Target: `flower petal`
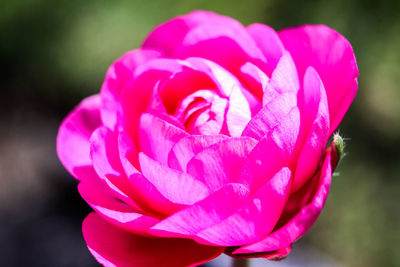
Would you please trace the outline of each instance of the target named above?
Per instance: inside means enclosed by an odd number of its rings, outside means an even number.
[[[146,231],[160,220],[155,218],[141,214],[142,212],[138,206],[132,207],[124,202],[98,178],[96,179],[87,179],[79,184],[78,187],[79,192],[84,200],[100,215],[109,222],[129,232],[144,235],[148,235]]]
[[[270,233],[278,221],[290,192],[291,171],[287,168],[283,168],[278,172],[265,185],[260,188],[250,197],[246,201],[240,208],[231,215],[219,223],[203,230],[197,234],[195,239],[198,243],[210,245],[225,246],[237,246],[247,244],[256,241]]]
[[[239,76],[243,82],[247,85],[247,89],[255,96],[259,99],[262,99],[264,91],[269,81],[269,77],[258,67],[252,63],[251,62],[247,62],[241,66]]]
[[[291,54],[296,64],[300,77],[302,77],[308,66],[314,67],[319,74],[325,87],[329,105],[330,119],[330,135],[336,129],[354,98],[357,91],[358,84],[357,80],[358,74],[358,70],[356,61],[353,50],[350,44],[344,37],[334,30],[324,25],[306,25],[300,27],[287,29],[280,32],[279,36],[285,47]]]
[[[237,182],[241,170],[247,156],[256,144],[256,140],[246,137],[242,137],[240,138],[229,138],[204,149],[191,159],[187,165],[187,173],[190,174],[199,180],[209,187],[211,191],[217,190],[226,184],[234,182]]]
[[[157,51],[148,49],[138,49],[126,53],[112,64],[108,70],[101,89],[101,100],[102,104],[101,113],[102,120],[105,125],[113,130],[117,122],[117,114],[120,107],[120,95],[123,88],[130,82],[133,77],[133,74],[136,67],[152,59],[160,57],[161,53]]]
[[[181,129],[150,113],[143,113],[140,118],[139,138],[140,150],[155,160],[162,164],[167,166],[168,160],[168,155],[171,149],[175,143],[179,141],[182,137],[188,136],[188,133]]]
[[[204,246],[198,244],[190,240],[184,239],[157,238],[157,239],[134,235],[117,228],[108,223],[95,213],[91,213],[86,218],[83,223],[82,229],[84,238],[91,253],[96,258],[98,262],[107,267],[116,266],[122,267],[141,266],[155,267],[162,266],[166,267],[193,266],[206,262],[216,257],[221,254],[224,248]]]
[[[139,155],[139,160],[142,172],[142,173],[157,190],[170,201],[176,204],[187,205],[191,205],[198,201],[203,199],[208,196],[209,192],[208,188],[200,181],[185,173],[180,171],[174,170],[155,161],[142,152]]]
[[[181,43],[183,39],[190,30],[200,25],[208,23],[212,25],[219,24],[229,27],[228,25],[239,24],[237,21],[231,18],[207,11],[194,11],[188,14],[176,17],[171,20],[156,27],[149,35],[143,43],[143,47],[153,48],[158,49],[162,51],[168,56],[174,56],[175,50]]]
[[[243,26],[238,23],[233,27],[227,27],[226,25],[218,24],[202,24],[190,30],[183,39],[180,45],[175,51],[174,57],[175,56],[179,58],[196,57],[206,58],[214,62],[235,74],[237,74],[240,66],[249,61],[264,63],[266,60],[264,56],[254,41]]]
[[[255,23],[248,26],[247,30],[256,43],[259,48],[262,52],[265,57],[267,62],[266,67],[266,71],[267,75],[271,75],[272,72],[275,68],[281,56],[283,55],[284,49],[283,45],[276,31],[270,27],[263,24]]]
[[[87,176],[93,174],[92,162],[90,156],[90,144],[89,140],[92,133],[101,123],[100,118],[100,95],[93,95],[83,100],[67,117],[62,123],[59,130],[57,138],[57,153],[60,160],[67,170],[78,180],[82,180]]]
[[[195,236],[198,232],[219,222],[231,215],[245,200],[249,193],[248,189],[242,185],[232,183],[224,186],[206,198],[168,217],[152,227],[149,231],[152,234],[167,237],[186,237],[190,238]],[[229,205],[227,205],[227,200],[229,200]]]
[[[198,153],[206,148],[223,140],[229,138],[224,135],[191,135],[182,138],[176,143],[175,143],[170,152],[168,156],[168,165],[172,168],[183,171],[186,171],[187,163]]]
[[[294,176],[292,192],[296,191],[306,183],[314,174],[320,162],[321,156],[323,155],[326,144],[328,140],[329,128],[329,112],[326,94],[324,87],[316,71],[310,66],[305,73],[304,80],[303,90],[300,95],[299,106],[301,114],[301,122],[302,126],[299,140],[301,147],[302,147],[298,157],[296,171]]]
[[[264,239],[255,243],[244,246],[233,252],[234,254],[249,253],[254,253],[271,251],[287,247],[302,236],[312,225],[319,215],[327,198],[331,182],[332,171],[331,164],[331,155],[329,150],[326,155],[321,169],[314,178],[310,180],[306,187],[300,190],[304,190],[301,195],[300,199],[304,199],[304,196],[309,196],[308,191],[312,191],[316,189],[316,193],[313,195],[312,199],[302,205],[295,213],[288,218],[282,217],[284,221],[282,223],[278,222],[279,227],[267,237]],[[299,205],[299,200],[297,195],[294,196],[294,205]],[[289,199],[289,203],[292,203],[291,199]]]
[[[132,195],[131,187],[124,173],[119,156],[117,135],[108,128],[103,126],[96,129],[92,135],[90,140],[91,144],[91,149],[90,153],[94,168],[99,177],[103,180],[114,193],[126,203],[132,206],[136,205],[130,197]]]

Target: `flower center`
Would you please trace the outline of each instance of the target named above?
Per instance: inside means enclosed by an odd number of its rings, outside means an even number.
[[[175,117],[182,122],[188,132],[192,134],[211,135],[219,134],[220,133],[224,123],[225,112],[228,103],[227,99],[220,96],[216,90],[210,89],[202,89],[191,94],[181,100],[174,114]]]

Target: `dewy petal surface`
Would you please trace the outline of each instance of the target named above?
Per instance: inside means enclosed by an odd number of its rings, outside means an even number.
[[[301,78],[309,65],[314,67],[320,76],[325,87],[328,99],[330,115],[330,135],[336,129],[354,98],[357,91],[358,83],[357,79],[359,74],[354,52],[350,44],[344,37],[334,30],[324,25],[307,25],[294,28],[286,29],[280,32],[279,36],[283,43],[285,48],[289,51],[295,62]]]
[[[258,242],[244,246],[234,251],[234,254],[251,253],[255,253],[275,250],[287,247],[302,236],[313,224],[319,215],[327,198],[331,182],[332,171],[331,162],[331,155],[329,150],[326,154],[322,168],[314,178],[316,182],[314,183],[310,183],[310,191],[315,187],[317,188],[316,192],[310,202],[306,203],[283,225],[278,228],[267,237],[264,239]]]
[[[82,229],[85,240],[90,251],[97,260],[103,265],[107,267],[130,267],[134,266],[161,267],[175,267],[194,266],[210,260],[221,254],[224,248],[218,247],[202,246],[190,240],[184,239],[175,239],[169,238],[159,239],[149,238],[129,233],[115,227],[108,223],[94,212],[87,216],[83,223]]]
[[[67,117],[62,123],[59,130],[57,138],[57,153],[60,160],[69,172],[78,180],[82,180],[87,176],[91,176],[94,172],[90,156],[90,136],[97,127],[101,125],[100,114],[100,95],[93,95],[83,100]]]

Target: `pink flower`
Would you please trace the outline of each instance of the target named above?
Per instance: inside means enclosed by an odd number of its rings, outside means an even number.
[[[60,127],[57,142],[58,157],[70,173],[80,181],[78,188],[81,195],[95,211],[86,218],[83,224],[83,235],[91,252],[104,266],[183,266],[199,264],[210,260],[224,252],[236,257],[264,257],[268,259],[280,259],[287,256],[293,243],[309,229],[320,213],[330,188],[331,176],[336,160],[331,159],[331,149],[326,149],[328,140],[341,121],[356,94],[358,71],[353,51],[348,41],[337,32],[323,25],[308,25],[284,30],[278,33],[266,25],[255,24],[245,27],[234,19],[209,12],[197,11],[174,19],[157,27],[147,38],[140,49],[128,52],[115,62],[108,71],[100,93],[85,99],[69,114]]]

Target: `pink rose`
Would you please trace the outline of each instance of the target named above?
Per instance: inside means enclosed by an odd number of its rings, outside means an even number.
[[[279,259],[287,256],[293,243],[309,229],[319,215],[329,191],[336,154],[331,155],[332,149],[326,149],[328,140],[341,121],[356,94],[358,71],[352,47],[342,35],[324,25],[306,25],[277,32],[264,24],[255,24],[245,27],[234,19],[209,12],[197,11],[176,18],[155,28],[139,49],[128,52],[115,62],[108,71],[100,93],[85,99],[69,114],[60,127],[57,142],[58,157],[70,173],[80,181],[78,188],[81,195],[94,210],[83,222],[83,235],[91,252],[102,265],[109,266],[180,266],[195,265],[211,260],[223,252],[236,257],[264,257],[268,259]]]

